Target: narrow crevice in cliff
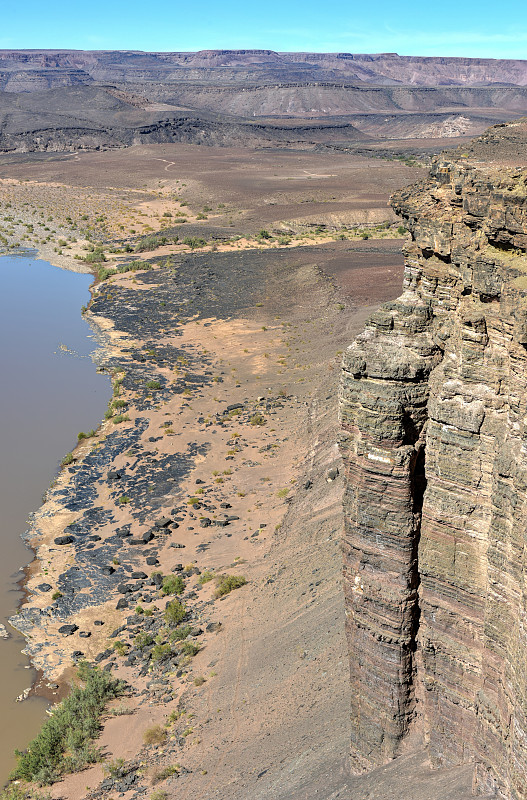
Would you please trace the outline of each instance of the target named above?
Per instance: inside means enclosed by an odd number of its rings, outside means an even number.
[[[419,556],[423,502],[427,483],[425,465],[425,446],[420,446],[417,450],[413,463],[410,477],[411,483],[411,492],[412,510],[414,517],[414,523],[411,562],[410,585],[415,594],[411,617],[410,647],[412,662],[409,676],[412,688],[412,704],[416,703],[415,690],[417,679],[418,665],[416,655],[421,614],[421,608],[419,592],[420,581]]]

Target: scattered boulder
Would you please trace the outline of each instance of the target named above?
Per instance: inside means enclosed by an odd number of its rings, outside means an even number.
[[[337,467],[332,467],[334,468],[329,469],[327,473],[326,478],[327,482],[331,482],[335,480],[339,474],[339,471]]]
[[[73,536],[65,535],[54,538],[54,543],[57,545],[65,545],[73,543],[75,539],[74,538]]]
[[[67,636],[71,635],[77,631],[79,627],[75,624],[66,624],[61,626],[58,630],[59,633],[65,636]]]
[[[164,528],[171,524],[172,520],[170,518],[166,517],[162,517],[154,522],[154,528],[155,528],[159,529]]]

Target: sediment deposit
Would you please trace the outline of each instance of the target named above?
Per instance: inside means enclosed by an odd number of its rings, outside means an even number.
[[[345,353],[340,404],[342,428],[341,445],[346,465],[345,526],[345,585],[352,685],[352,763],[358,772],[400,755],[412,732],[423,736],[434,765],[475,764],[475,785],[482,791],[497,791],[506,798],[527,796],[526,587],[525,527],[527,371],[527,122],[493,129],[468,151],[438,158],[427,180],[395,194],[391,203],[410,231],[402,296],[372,315],[364,331]]]

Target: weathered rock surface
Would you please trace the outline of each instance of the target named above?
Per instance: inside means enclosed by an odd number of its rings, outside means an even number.
[[[526,551],[527,409],[527,121],[494,128],[470,153],[455,153],[437,160],[425,182],[395,194],[391,203],[409,229],[403,295],[372,316],[365,330],[345,353],[340,404],[342,427],[341,445],[346,468],[344,556],[347,622],[352,684],[352,764],[357,771],[369,769],[400,754],[409,732],[421,732],[435,766],[474,763],[477,789],[516,798],[527,797],[527,560]]]

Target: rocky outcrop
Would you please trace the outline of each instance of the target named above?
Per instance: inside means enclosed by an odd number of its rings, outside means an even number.
[[[493,130],[494,149],[485,163],[461,153],[437,159],[426,182],[395,194],[391,203],[410,231],[402,296],[373,315],[364,331],[345,353],[340,404],[342,427],[341,446],[346,467],[344,570],[352,686],[352,762],[356,770],[368,769],[399,755],[410,732],[422,734],[434,765],[474,763],[476,786],[516,798],[527,797],[527,548],[526,525],[527,453],[527,168],[527,122]],[[511,134],[520,145],[515,160],[500,157],[500,142],[510,142]]]

